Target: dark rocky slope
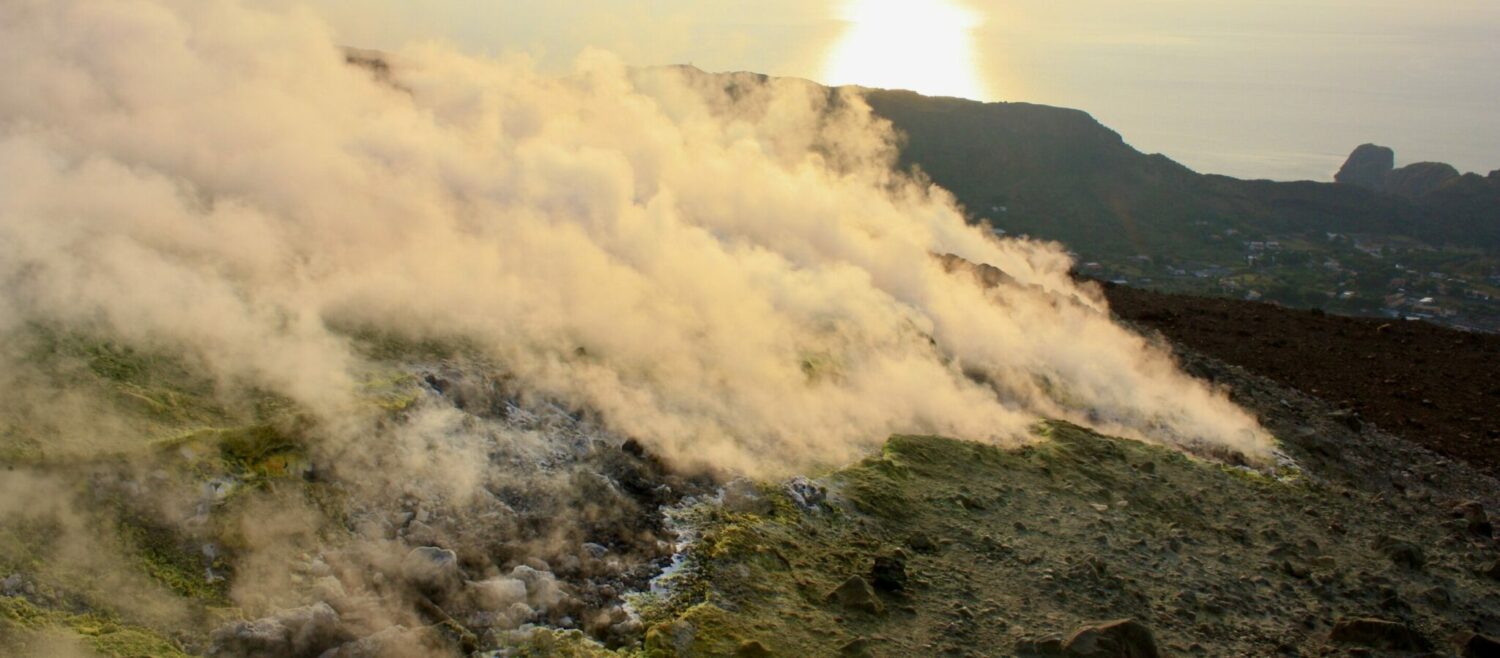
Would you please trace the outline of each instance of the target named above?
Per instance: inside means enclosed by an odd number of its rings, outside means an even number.
[[[3,542],[0,645],[15,655],[45,655],[61,641],[104,655],[331,655],[665,656],[1352,655],[1456,655],[1473,634],[1500,636],[1499,556],[1489,512],[1500,506],[1500,484],[1482,471],[1413,444],[1311,396],[1178,344],[1186,369],[1225,387],[1280,439],[1285,460],[1263,472],[1055,423],[1039,424],[1034,444],[1008,449],[932,437],[894,437],[880,454],[835,472],[783,482],[728,482],[719,487],[663,470],[640,446],[600,430],[586,415],[516,395],[497,368],[409,345],[374,345],[370,355],[390,365],[370,381],[369,398],[394,427],[443,417],[480,434],[490,479],[473,501],[422,499],[419,482],[372,490],[360,482],[380,466],[320,448],[287,410],[266,399],[244,413],[213,407],[192,370],[167,356],[141,354],[72,336],[39,345],[37,359],[61,358],[82,368],[58,371],[74,390],[98,392],[166,437],[134,451],[81,464],[49,457],[46,446],[11,445],[3,460],[15,469],[46,472],[75,483],[87,525],[61,531],[95,535],[99,552],[116,551],[136,593],[196,613],[170,622],[154,620],[105,583],[76,581],[54,555],[58,532],[39,519]],[[318,519],[318,535],[305,537],[284,581],[257,581],[242,529],[302,516]],[[226,591],[269,585],[293,605],[231,609]],[[167,494],[201,503],[206,523],[183,527],[152,503]],[[1357,377],[1365,366],[1346,361],[1343,371]],[[667,575],[648,585],[675,550]]]
[[[1500,490],[1492,478],[1368,426],[1353,431],[1333,407],[1232,366],[1184,351],[1189,368],[1233,388],[1235,399],[1261,414],[1297,465],[1270,474],[1229,467],[1135,442],[1106,438],[1066,424],[1043,425],[1038,445],[1011,451],[931,437],[894,437],[882,453],[818,481],[827,489],[744,487],[690,509],[687,515],[699,533],[662,604],[672,614],[647,631],[647,653],[662,656],[1285,656],[1457,656],[1474,634],[1500,633],[1500,603],[1492,577],[1497,553],[1488,514]]]
[[[1500,336],[1458,331],[1426,323],[1343,317],[1252,302],[1165,294],[1119,286],[1104,287],[1113,310],[1122,318],[1161,332],[1175,343],[1240,366],[1349,410],[1349,423],[1368,422],[1446,455],[1465,460],[1492,474],[1500,474],[1500,347]]]

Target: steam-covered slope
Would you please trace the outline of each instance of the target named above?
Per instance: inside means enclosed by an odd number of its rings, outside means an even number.
[[[0,514],[5,648],[13,653],[285,655],[425,655],[505,649],[529,639],[528,624],[574,629],[607,646],[636,647],[648,617],[625,606],[676,548],[660,509],[733,477],[773,478],[840,467],[868,455],[893,433],[943,434],[997,446],[1035,442],[1028,428],[1042,416],[1258,465],[1274,460],[1272,436],[1222,392],[1179,371],[1167,351],[1113,321],[1095,288],[1071,280],[1068,259],[1055,245],[996,237],[967,223],[947,191],[895,170],[894,136],[855,93],[743,76],[731,88],[678,71],[631,71],[609,55],[589,54],[568,77],[542,75],[521,59],[476,59],[435,43],[380,58],[341,49],[315,15],[246,3],[137,0],[119,5],[71,1],[0,3],[0,55],[14,84],[0,85],[0,333]],[[978,277],[955,257],[1006,276]]]
[[[1500,634],[1495,542],[1486,510],[1500,504],[1496,481],[1348,418],[1322,403],[1213,360],[1183,352],[1189,370],[1227,386],[1279,436],[1289,461],[1267,472],[1233,466],[1056,422],[1039,424],[1034,445],[1006,448],[937,437],[896,436],[862,462],[813,478],[712,481],[672,472],[636,443],[601,428],[589,416],[518,391],[503,370],[456,347],[363,337],[364,353],[381,366],[366,379],[364,401],[384,419],[358,450],[330,442],[283,401],[248,390],[217,403],[189,363],[76,335],[42,334],[31,357],[123,422],[148,428],[161,439],[94,452],[89,460],[22,445],[9,455],[7,523],[17,530],[0,549],[0,646],[20,655],[305,655],[360,656],[460,655],[484,648],[504,655],[687,656],[762,655],[984,656],[1047,651],[1095,622],[1126,617],[1148,628],[1166,655],[1280,655],[1381,646],[1380,629],[1405,628],[1397,655],[1453,651],[1472,633]],[[388,481],[391,472],[427,473],[401,484]]]
[[[820,480],[820,490],[798,482],[775,488],[729,487],[716,503],[702,505],[689,514],[699,533],[663,602],[673,617],[648,631],[646,646],[662,655],[1049,656],[1487,655],[1494,645],[1472,635],[1500,633],[1495,542],[1483,507],[1495,508],[1496,482],[1371,428],[1351,432],[1320,403],[1209,360],[1195,358],[1195,367],[1235,386],[1237,399],[1261,410],[1303,467],[1271,477],[1060,424],[1040,426],[1043,443],[1013,452],[934,437],[893,437],[880,454]],[[1100,634],[1130,640],[1116,649],[1089,648]],[[1140,625],[1154,630],[1154,644],[1140,639]],[[1138,626],[1107,626],[1121,618]]]
[[[587,415],[515,389],[502,370],[452,346],[361,339],[367,355],[382,366],[366,373],[360,405],[381,420],[353,444],[338,444],[286,399],[255,390],[218,391],[179,355],[141,351],[80,334],[37,330],[23,337],[31,366],[120,424],[121,434],[87,446],[59,445],[68,417],[7,418],[6,432],[3,517],[8,531],[0,548],[0,651],[44,656],[68,646],[84,655],[315,655],[342,647],[342,656],[445,654],[501,645],[506,632],[534,623],[583,628],[601,642],[629,645],[639,637],[639,622],[621,607],[625,593],[643,590],[672,554],[676,534],[665,527],[661,509],[708,487],[710,481],[669,472],[637,443],[609,432]]]

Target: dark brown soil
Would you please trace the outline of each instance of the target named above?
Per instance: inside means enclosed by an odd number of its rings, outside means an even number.
[[[1500,335],[1469,333],[1420,322],[1345,317],[1244,301],[1165,294],[1107,284],[1103,287],[1114,311],[1124,319],[1157,330],[1175,342],[1357,412],[1362,419],[1440,453],[1469,462],[1492,475],[1500,476]]]

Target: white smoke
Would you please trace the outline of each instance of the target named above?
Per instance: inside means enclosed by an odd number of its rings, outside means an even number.
[[[348,414],[360,365],[347,337],[351,329],[373,328],[413,338],[464,338],[478,345],[529,389],[596,411],[613,430],[634,437],[675,463],[762,475],[850,460],[894,433],[935,433],[985,441],[1020,442],[1038,416],[1063,417],[1110,431],[1180,445],[1200,444],[1264,457],[1271,441],[1253,419],[1204,384],[1179,373],[1168,354],[1112,322],[1098,294],[1068,279],[1069,260],[1056,245],[997,239],[966,223],[950,194],[894,169],[896,138],[859,98],[799,82],[706,76],[678,69],[632,71],[602,51],[586,54],[565,78],[540,75],[525,58],[475,59],[441,44],[414,45],[391,54],[389,76],[348,64],[326,25],[309,11],[264,11],[230,0],[9,0],[0,9],[0,331],[33,322],[95,327],[125,340],[182,350],[226,381],[244,381],[284,394],[329,422]],[[999,268],[1015,280],[990,289],[932,256],[947,253]]]

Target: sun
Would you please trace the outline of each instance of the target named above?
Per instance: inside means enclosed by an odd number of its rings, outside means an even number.
[[[825,82],[832,85],[852,85],[911,90],[925,94],[987,100],[988,91],[979,74],[973,32],[981,24],[978,14],[950,0],[847,0],[841,18],[849,23],[849,29],[830,54],[825,65]]]

